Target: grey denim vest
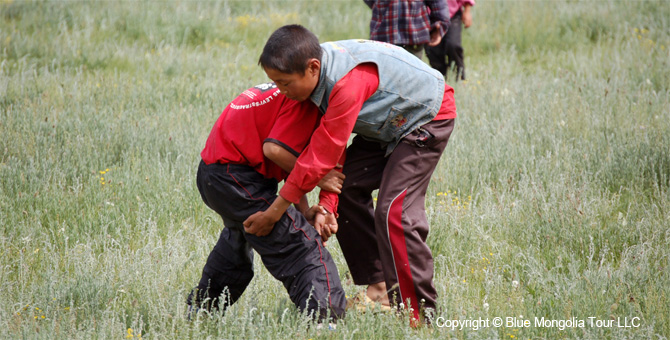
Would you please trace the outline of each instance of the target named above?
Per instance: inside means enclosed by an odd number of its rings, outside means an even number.
[[[377,65],[379,77],[379,88],[363,105],[353,131],[366,138],[387,144],[386,155],[390,154],[403,137],[422,125],[431,121],[439,111],[443,99],[445,84],[443,76],[424,62],[402,48],[391,44],[367,40],[345,40],[320,44],[323,50],[319,83],[310,98],[324,114],[328,106],[328,101],[334,85],[357,65],[370,62]]]

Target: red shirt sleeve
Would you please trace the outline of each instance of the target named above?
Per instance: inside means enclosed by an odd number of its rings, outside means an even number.
[[[457,117],[457,113],[454,96],[454,89],[445,83],[445,89],[442,102],[441,107],[436,116],[433,120],[435,121],[439,120],[454,119]]]
[[[339,203],[339,197],[336,193],[324,190],[320,190],[319,199],[319,204],[324,207],[328,211],[333,213],[337,216],[337,210]],[[346,152],[343,152],[338,163],[340,165],[344,164],[346,156]],[[342,173],[342,167],[334,169]]]
[[[372,64],[362,64],[357,66],[335,84],[329,98],[329,105],[319,125],[313,134],[309,144],[298,158],[295,166],[289,175],[279,194],[285,199],[296,204],[303,195],[312,190],[317,184],[330,170],[334,168],[344,153],[349,139],[363,104],[378,89],[379,81],[376,65]]]
[[[275,123],[264,142],[270,141],[282,146],[297,157],[302,152],[309,141],[311,134],[317,126],[320,116],[318,109],[312,102],[299,102],[285,98],[277,117]]]
[[[319,194],[319,205],[323,206],[328,212],[336,213],[339,202],[338,194],[325,190],[321,190]]]

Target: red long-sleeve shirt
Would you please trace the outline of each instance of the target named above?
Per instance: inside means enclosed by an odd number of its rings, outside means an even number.
[[[364,102],[374,94],[380,84],[376,66],[371,63],[365,63],[357,66],[335,84],[329,98],[329,105],[319,125],[314,132],[308,145],[298,158],[294,168],[280,191],[280,195],[289,202],[297,203],[304,194],[312,190],[325,175],[338,164],[344,164],[346,146]],[[445,93],[441,107],[434,120],[456,119],[456,110],[452,87],[445,85]]]

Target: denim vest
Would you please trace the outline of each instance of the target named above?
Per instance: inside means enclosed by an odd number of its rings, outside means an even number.
[[[404,137],[420,126],[431,121],[437,114],[441,106],[445,88],[444,76],[424,62],[402,48],[391,44],[367,40],[346,40],[325,43],[321,45],[323,50],[319,83],[313,92],[310,98],[324,114],[328,106],[328,102],[334,84],[359,64],[370,62],[376,64],[379,76],[379,85],[377,90],[363,105],[353,131],[367,139],[378,141],[386,144],[386,156],[390,154],[400,141]]]

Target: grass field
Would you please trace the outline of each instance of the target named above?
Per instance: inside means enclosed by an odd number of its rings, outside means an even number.
[[[297,22],[313,30],[322,41],[367,37],[370,12],[362,1],[38,1],[0,0],[0,339],[496,339],[668,339],[670,330],[670,3],[666,1],[525,1],[479,0],[474,10],[474,25],[463,33],[469,81],[453,83],[459,112],[456,129],[429,188],[426,207],[432,227],[428,241],[433,251],[441,320],[490,320],[489,327],[411,329],[404,316],[349,313],[334,331],[318,330],[294,309],[281,284],[270,276],[256,256],[255,277],[242,299],[226,313],[186,320],[184,302],[222,228],[220,218],[202,203],[195,185],[195,172],[207,134],[224,106],[245,88],[268,80],[256,62],[266,39],[280,25]],[[329,244],[344,282],[348,270],[336,241]],[[353,296],[359,288],[345,281],[347,293]],[[585,320],[585,325],[566,325],[565,320]],[[492,325],[497,316],[505,322],[499,328]],[[536,319],[557,322],[538,326]]]

